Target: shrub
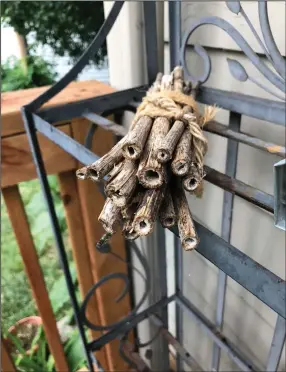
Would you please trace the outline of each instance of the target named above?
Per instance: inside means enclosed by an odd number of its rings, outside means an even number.
[[[26,61],[27,70],[25,69],[23,61],[18,59],[14,57],[9,58],[4,64],[1,64],[1,76],[2,82],[1,91],[4,92],[43,86],[50,85],[54,83],[57,74],[53,70],[53,65],[47,62],[38,56],[28,56]]]

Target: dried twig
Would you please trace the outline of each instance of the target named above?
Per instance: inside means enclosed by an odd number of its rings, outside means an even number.
[[[122,160],[121,162],[115,165],[114,166],[112,170],[106,175],[106,178],[107,182],[111,182],[111,180],[113,180],[116,175],[117,177],[117,175],[121,170],[123,166],[124,162]]]
[[[136,177],[137,169],[137,165],[134,161],[126,159],[120,172],[115,176],[111,182],[106,185],[105,190],[107,196],[110,197],[117,206],[122,207],[126,205],[131,197],[135,189],[137,181]]]
[[[172,159],[173,153],[178,142],[184,131],[185,127],[184,123],[181,121],[177,120],[173,125],[165,138],[158,147],[157,154],[157,158],[160,163],[165,163]]]
[[[176,215],[173,202],[173,199],[169,189],[169,187],[167,187],[164,198],[161,205],[159,212],[159,219],[163,227],[168,228],[169,228],[175,225],[177,221]]]
[[[197,235],[192,217],[186,197],[183,189],[182,184],[180,179],[176,179],[173,185],[172,192],[173,190],[173,198],[175,209],[177,215],[178,221],[178,228],[181,242],[182,246],[185,250],[191,250],[196,248],[199,242],[199,240]]]
[[[141,155],[143,150],[149,133],[152,125],[153,120],[148,116],[142,116],[135,125],[133,129],[128,133],[126,140],[122,148],[123,154],[127,159],[131,159],[133,160],[138,159]]]
[[[161,187],[156,189],[150,189],[145,192],[143,199],[135,215],[134,219],[134,223],[135,231],[141,236],[150,234],[153,230],[155,221],[157,217],[160,206],[164,197],[165,185]]]
[[[99,222],[103,225],[103,227],[107,233],[113,234],[115,232],[115,228],[118,223],[119,223],[120,219],[120,208],[116,206],[110,198],[107,198],[103,208],[98,218]]]
[[[167,176],[166,169],[164,165],[158,162],[156,155],[157,148],[158,146],[169,131],[170,123],[167,118],[158,117],[154,122],[148,139],[144,151],[143,156],[139,165],[137,176],[139,181],[144,187],[149,188],[155,188],[160,187],[163,183],[167,181]]]
[[[195,164],[191,164],[190,169],[188,173],[183,179],[183,185],[185,190],[189,192],[191,192],[197,189],[197,188],[201,183],[204,175],[203,170],[201,172]]]
[[[183,176],[187,174],[189,172],[191,160],[191,143],[192,137],[190,132],[187,128],[181,137],[179,142],[176,148],[171,166],[172,171],[175,175],[179,176]]]
[[[88,177],[94,181],[97,182],[101,180],[113,169],[114,165],[121,161],[123,157],[122,151],[122,147],[125,142],[126,138],[127,137],[124,137],[105,155],[98,160],[94,163],[88,166],[87,165],[88,173]]]

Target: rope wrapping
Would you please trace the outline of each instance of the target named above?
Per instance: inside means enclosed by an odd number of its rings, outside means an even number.
[[[213,119],[216,111],[216,107],[207,106],[205,110],[204,115],[200,115],[197,103],[192,96],[188,96],[178,91],[164,90],[160,92],[148,92],[140,105],[137,109],[137,112],[130,128],[131,131],[142,116],[148,116],[154,119],[158,117],[164,117],[174,121],[177,120],[183,121],[189,129],[192,136],[192,143],[194,150],[194,157],[193,162],[200,172],[203,168],[203,160],[208,148],[208,142],[202,131],[203,125],[207,122]]]

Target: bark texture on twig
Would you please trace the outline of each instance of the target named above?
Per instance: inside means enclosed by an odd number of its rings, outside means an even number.
[[[115,231],[116,225],[119,223],[120,219],[120,208],[116,206],[110,198],[107,198],[105,203],[103,209],[98,218],[99,222],[103,225],[103,227],[107,233],[113,234]]]
[[[158,117],[154,122],[148,139],[145,146],[143,155],[139,165],[137,176],[139,181],[144,187],[149,188],[155,188],[160,187],[163,183],[167,181],[167,174],[165,165],[159,163],[156,156],[156,152],[159,145],[168,132],[170,127],[170,121],[166,118]]]
[[[177,120],[173,125],[165,138],[158,147],[157,154],[157,158],[160,163],[165,163],[172,159],[173,153],[177,144],[181,137],[183,133],[185,128],[185,124],[181,121]]]
[[[171,168],[173,173],[178,176],[183,176],[187,174],[189,172],[191,160],[191,148],[192,136],[189,130],[187,128],[183,133],[178,143],[174,153],[173,159],[171,164]]]
[[[135,189],[137,182],[136,174],[137,172],[137,165],[134,161],[126,159],[124,163],[120,172],[114,178],[111,182],[106,185],[105,190],[107,196],[110,197],[117,206],[121,207],[125,206],[131,197]]]
[[[153,120],[148,116],[142,116],[138,121],[134,126],[134,127],[128,134],[125,142],[122,148],[123,154],[125,158],[134,160],[139,158],[141,155],[151,128]]]
[[[167,187],[165,193],[165,195],[160,208],[159,213],[159,219],[163,227],[168,228],[169,228],[175,225],[177,221],[176,215],[174,207],[173,200],[169,187]]]
[[[106,180],[107,182],[111,182],[114,178],[121,170],[123,166],[124,162],[122,160],[121,162],[115,165],[114,166],[112,170],[106,175]]]
[[[186,250],[191,250],[196,248],[199,242],[199,239],[197,235],[192,217],[182,184],[180,179],[176,179],[174,183],[173,188],[173,198],[175,210],[176,214],[177,214],[179,234],[182,246]]]
[[[88,177],[94,181],[97,182],[101,180],[113,169],[114,165],[121,161],[123,157],[122,148],[123,144],[125,143],[126,137],[124,137],[105,155],[98,160],[94,163],[88,166]]]
[[[88,178],[88,167],[84,166],[86,167],[83,167],[77,170],[76,173],[77,178],[82,179],[80,180],[84,180]]]
[[[126,239],[130,240],[134,240],[138,238],[139,234],[135,231],[134,226],[134,218],[136,211],[138,207],[138,203],[134,203],[121,210],[124,223],[123,224],[123,228],[122,230],[124,235]]]
[[[173,72],[174,80],[173,87],[174,85],[174,90],[177,91],[175,90],[182,92],[183,90],[184,85],[183,72],[183,68],[180,66],[176,66]]]
[[[196,165],[192,164],[191,163],[190,169],[188,173],[183,179],[183,185],[185,190],[189,192],[192,192],[196,190],[201,183],[204,175],[204,171],[202,170],[200,171]]]
[[[145,192],[143,199],[139,206],[134,218],[134,223],[135,231],[141,236],[150,234],[153,230],[155,221],[157,217],[164,195],[165,189],[165,184],[161,187],[156,189],[150,189]]]

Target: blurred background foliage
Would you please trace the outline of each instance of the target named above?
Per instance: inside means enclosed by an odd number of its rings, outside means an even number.
[[[2,23],[13,27],[17,33],[23,37],[27,45],[28,52],[35,50],[38,45],[49,45],[57,56],[67,56],[71,58],[71,62],[75,62],[86,49],[99,30],[104,20],[104,15],[103,2],[99,1],[4,1],[1,1],[1,19]],[[106,44],[104,44],[97,55],[94,56],[93,63],[100,64],[106,54]],[[28,45],[28,36],[33,33],[35,39],[33,45]]]

